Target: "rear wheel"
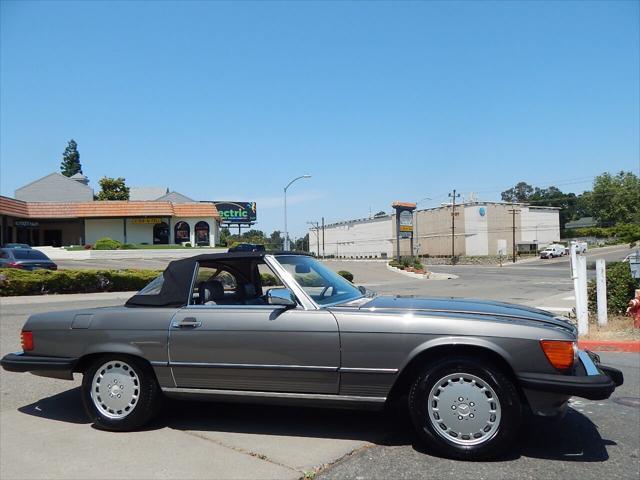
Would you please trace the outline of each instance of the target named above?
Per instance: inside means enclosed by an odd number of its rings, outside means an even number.
[[[82,399],[87,414],[95,426],[103,429],[117,431],[125,431],[137,429],[150,421],[159,410],[162,395],[155,376],[150,366],[145,362],[136,358],[123,355],[101,356],[85,371],[82,384]]]
[[[477,460],[497,457],[509,448],[517,433],[521,420],[521,406],[518,394],[512,381],[490,362],[462,356],[443,360],[425,369],[416,379],[411,389],[409,397],[409,407],[413,423],[420,437],[427,445],[442,455],[458,459]]]

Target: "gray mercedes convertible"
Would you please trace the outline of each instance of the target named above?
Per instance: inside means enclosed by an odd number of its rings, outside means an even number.
[[[624,380],[621,371],[601,365],[596,354],[577,349],[576,330],[567,320],[542,310],[496,302],[453,299],[371,295],[342,278],[311,256],[290,253],[238,252],[202,255],[172,262],[163,273],[121,306],[36,314],[29,318],[21,331],[23,352],[6,355],[0,363],[5,370],[66,379],[82,373],[82,400],[90,418],[98,428],[121,431],[139,428],[155,417],[165,396],[239,402],[264,402],[333,407],[381,408],[395,400],[405,402],[419,437],[434,451],[453,458],[487,459],[510,449],[524,414],[561,418],[572,395],[595,400],[608,398]]]

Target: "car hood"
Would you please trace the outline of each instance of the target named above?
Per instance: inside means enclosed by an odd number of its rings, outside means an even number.
[[[448,298],[424,298],[409,296],[376,296],[369,301],[358,306],[359,310],[396,310],[438,313],[442,312],[486,316],[516,318],[541,323],[574,331],[575,327],[562,318],[544,310],[503,302],[472,299]]]

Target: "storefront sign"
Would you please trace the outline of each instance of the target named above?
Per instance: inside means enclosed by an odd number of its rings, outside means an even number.
[[[14,223],[15,227],[21,227],[34,228],[39,227],[39,222],[35,221],[19,220],[14,221]]]
[[[250,224],[256,222],[257,218],[256,206],[256,202],[231,202],[222,201],[218,202],[214,202],[220,216],[222,224]]]
[[[400,232],[413,232],[413,216],[412,211],[406,210],[402,210],[399,215],[399,228]]]
[[[159,224],[163,222],[162,218],[146,217],[144,218],[135,218],[131,219],[131,223],[134,224]]]

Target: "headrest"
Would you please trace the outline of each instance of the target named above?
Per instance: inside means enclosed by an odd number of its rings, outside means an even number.
[[[224,289],[223,285],[220,281],[214,280],[209,281],[201,282],[199,285],[199,296],[201,304],[204,304],[210,301],[214,301],[215,302],[224,299]]]

